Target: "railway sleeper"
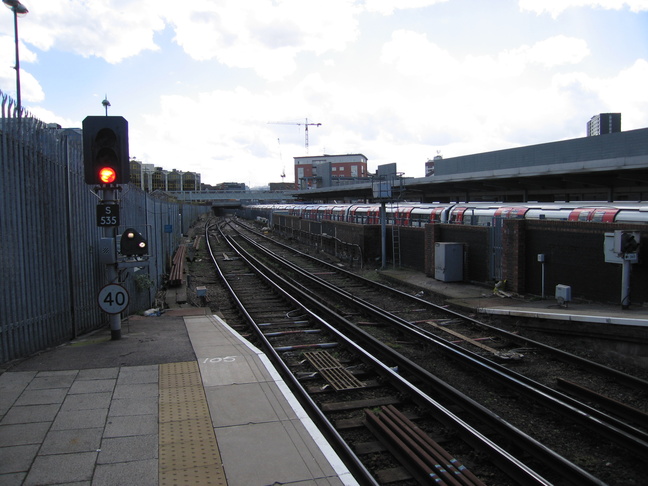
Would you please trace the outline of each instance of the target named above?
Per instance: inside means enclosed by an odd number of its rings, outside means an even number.
[[[484,486],[482,482],[459,461],[453,457],[441,446],[392,405],[380,407],[380,412],[376,413],[371,410],[365,410],[365,424],[410,473],[418,481],[422,484],[479,485]]]

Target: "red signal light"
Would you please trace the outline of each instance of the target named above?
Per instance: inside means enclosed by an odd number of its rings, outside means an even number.
[[[114,183],[117,177],[115,169],[111,167],[103,167],[98,171],[99,179],[101,183],[108,184]]]
[[[130,167],[128,147],[128,123],[123,117],[103,116],[88,116],[83,121],[83,139],[84,179],[87,184],[103,186],[118,184],[128,184],[130,177]]]

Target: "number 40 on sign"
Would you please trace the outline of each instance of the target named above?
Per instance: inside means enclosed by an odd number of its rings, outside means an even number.
[[[98,302],[101,309],[105,312],[111,314],[116,314],[120,313],[128,306],[129,300],[129,295],[125,288],[116,284],[108,284],[101,289],[98,296]]]

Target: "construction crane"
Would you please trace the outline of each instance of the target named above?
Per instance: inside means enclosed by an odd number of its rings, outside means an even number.
[[[280,138],[278,138],[277,141],[278,141],[279,149],[280,160],[282,163],[283,165],[283,159],[281,149],[281,145]],[[285,171],[285,164],[282,169],[281,180],[282,178],[282,184],[285,180],[285,176],[286,178]]]
[[[305,123],[285,122],[268,122],[269,124],[273,124],[292,125],[305,126],[305,145],[306,153],[308,156],[309,150],[309,126],[319,126],[323,125],[320,123],[309,123],[308,118],[306,118]]]

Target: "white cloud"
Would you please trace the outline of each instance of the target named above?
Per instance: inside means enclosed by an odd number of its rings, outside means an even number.
[[[131,153],[144,161],[175,160],[178,166],[165,168],[197,171],[201,173],[205,182],[236,180],[256,185],[278,180],[281,168],[277,138],[281,132],[278,128],[268,124],[298,93],[270,96],[264,92],[255,93],[243,88],[237,88],[231,91],[217,90],[200,94],[196,97],[182,96],[164,96],[161,100],[160,113],[145,116],[145,126],[136,127],[144,135],[139,137],[134,131],[130,139],[142,141],[131,147]],[[300,145],[285,143],[286,153],[303,153],[303,138],[300,138]],[[191,123],[179,123],[178,120],[191,120]],[[291,158],[286,169],[291,170],[292,162]]]
[[[41,102],[45,97],[42,87],[38,81],[30,72],[25,70],[25,64],[32,63],[37,60],[36,54],[20,41],[19,48],[19,52],[21,64],[21,90],[22,104],[24,105],[26,101],[33,102]],[[7,90],[7,94],[16,99],[16,92],[15,49],[15,40],[13,36],[8,36],[0,35],[0,85],[5,86],[11,86],[12,90]]]
[[[584,40],[560,35],[538,42],[529,48],[522,48],[517,51],[530,62],[540,64],[547,67],[553,67],[568,64],[577,64],[590,54],[587,44]]]
[[[648,85],[648,61],[640,59],[631,66],[619,72],[615,77],[596,77],[583,73],[576,73],[556,76],[555,81],[556,87],[566,94],[569,94],[569,100],[582,100],[582,106],[590,108],[591,115],[602,112],[622,112],[622,129],[626,130],[646,127],[646,114],[648,110],[648,94],[643,87]]]
[[[585,40],[560,35],[538,42],[531,46],[524,46],[494,54],[479,56],[468,56],[463,60],[455,57],[448,51],[429,41],[426,34],[402,30],[393,33],[391,40],[383,46],[381,61],[395,66],[398,72],[406,76],[425,78],[431,84],[445,84],[450,79],[458,80],[465,79],[495,80],[518,77],[530,66],[534,64],[549,68],[569,64],[577,64],[590,54]]]
[[[90,1],[78,0],[34,0],[29,3],[30,14],[21,21],[20,34],[22,40],[44,51],[54,48],[65,51],[74,52],[84,57],[96,56],[104,59],[110,63],[116,63],[145,51],[159,49],[153,40],[154,33],[164,28],[164,23],[158,12],[157,3],[153,0],[94,0]]]
[[[561,13],[570,8],[599,8],[609,10],[621,10],[627,8],[633,12],[637,12],[648,11],[648,2],[645,0],[519,0],[519,6],[522,11],[528,10],[538,14],[549,13],[553,18],[557,18]]]
[[[394,162],[408,176],[423,176],[424,162],[440,150],[446,157],[583,136],[586,121],[596,112],[622,111],[624,130],[648,125],[648,66],[636,31],[631,34],[626,55],[611,62],[607,51],[589,51],[596,33],[583,28],[592,12],[583,9],[577,20],[567,15],[559,32],[533,16],[519,14],[519,10],[557,15],[568,7],[625,8],[624,15],[632,19],[631,8],[642,10],[642,2],[524,1],[483,11],[478,20],[465,9],[482,5],[482,0],[332,0],[325,2],[294,0],[195,0],[182,6],[170,0],[28,0],[29,15],[20,21],[23,99],[38,105],[32,111],[38,118],[78,127],[88,105],[97,110],[106,90],[116,110],[129,119],[131,154],[144,162],[170,169],[199,171],[205,182],[241,181],[256,186],[279,179],[283,169],[292,181],[293,157],[305,154],[303,125],[271,125],[270,121],[303,123],[305,118],[323,125],[310,128],[310,153],[365,153],[372,171],[380,164]],[[12,17],[0,15],[0,88],[11,95],[15,82]],[[87,69],[90,55],[111,64],[100,67],[107,80],[95,80]],[[67,73],[47,71],[60,57]],[[628,32],[613,31],[615,38]]]
[[[393,64],[400,73],[407,76],[426,77],[432,82],[436,79],[443,83],[448,75],[452,76],[459,67],[459,63],[448,51],[429,41],[427,34],[404,30],[397,30],[392,35],[391,40],[384,45],[382,50],[381,61],[387,64]]]
[[[34,117],[47,123],[56,123],[60,125],[65,128],[74,127],[81,128],[77,121],[68,119],[61,116],[51,111],[38,106],[29,109],[29,111]]]
[[[443,3],[449,0],[365,0],[364,5],[367,11],[379,13],[383,15],[390,15],[399,10],[413,9],[427,7],[440,3]]]
[[[176,29],[176,40],[191,57],[198,60],[214,59],[230,67],[254,69],[259,75],[268,80],[279,80],[295,71],[295,57],[301,53],[310,53],[318,55],[331,51],[341,51],[358,36],[357,15],[359,11],[352,0],[330,0],[326,2],[306,2],[299,0],[249,0],[245,2],[238,0],[224,0],[216,4],[206,1],[192,3],[192,9],[180,10],[168,19]]]

